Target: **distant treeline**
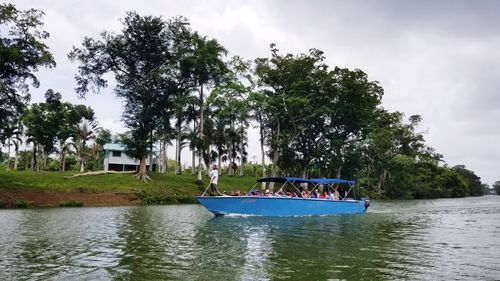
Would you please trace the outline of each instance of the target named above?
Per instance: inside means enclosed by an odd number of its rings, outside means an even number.
[[[182,173],[181,150],[188,147],[193,151],[191,172],[201,179],[202,171],[212,164],[228,165],[228,175],[244,175],[248,156],[248,127],[258,127],[261,152],[259,170],[262,176],[291,175],[306,177],[334,177],[358,180],[357,193],[382,198],[418,198],[459,197],[484,194],[484,186],[475,174],[461,165],[450,168],[443,164],[443,156],[427,145],[418,127],[422,117],[416,114],[406,119],[403,113],[388,111],[382,107],[383,87],[376,81],[371,81],[362,70],[327,66],[322,50],[311,49],[305,54],[282,54],[274,44],[270,44],[270,57],[247,61],[237,56],[229,57],[227,51],[216,39],[208,38],[191,29],[187,18],[178,17],[167,20],[154,16],[142,16],[129,11],[122,21],[123,29],[117,33],[103,32],[99,38],[86,38],[69,52],[68,58],[78,64],[76,92],[81,96],[108,87],[107,77],[112,76],[116,83],[114,93],[124,101],[123,120],[128,132],[114,140],[126,143],[128,155],[140,160],[139,179],[147,180],[145,160],[155,143],[160,145],[161,172],[166,172],[166,147],[171,144],[176,146],[175,173]],[[1,70],[0,140],[10,151],[12,143],[15,148],[15,156],[9,168],[18,168],[18,150],[22,139],[32,147],[30,168],[34,170],[48,169],[51,156],[56,154],[60,157],[57,169],[65,170],[65,155],[75,153],[80,170],[100,168],[102,144],[111,140],[111,133],[99,127],[92,108],[61,102],[61,94],[49,89],[44,103],[29,105],[29,81],[36,88],[39,84],[34,74],[39,67],[55,67],[54,59],[45,42],[49,35],[42,27],[43,12],[35,10],[20,11],[10,4],[1,4],[0,8],[1,26],[11,33],[2,33],[0,53],[5,66]]]

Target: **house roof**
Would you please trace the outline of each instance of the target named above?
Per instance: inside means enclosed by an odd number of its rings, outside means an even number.
[[[126,149],[125,145],[121,143],[107,143],[103,146],[103,150],[108,151],[125,151]],[[155,145],[153,145],[153,149],[154,153],[158,153],[159,148]]]
[[[104,150],[115,151],[125,151],[125,146],[123,144],[119,143],[106,143],[103,147]]]

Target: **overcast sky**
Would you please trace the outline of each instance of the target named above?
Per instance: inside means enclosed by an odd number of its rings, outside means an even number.
[[[121,101],[113,95],[112,88],[106,89],[99,95],[91,94],[84,100],[79,100],[74,92],[76,64],[68,62],[67,55],[73,45],[80,45],[84,36],[97,37],[101,31],[119,31],[126,11],[134,10],[143,15],[161,16],[166,19],[179,15],[189,18],[194,29],[207,36],[215,38],[229,50],[230,54],[252,59],[269,56],[269,43],[274,42],[282,52],[300,53],[315,48],[325,51],[328,65],[361,69],[367,73],[370,79],[379,81],[385,90],[383,106],[390,110],[399,110],[407,115],[420,114],[424,118],[419,130],[425,133],[426,142],[443,155],[449,166],[464,164],[489,184],[500,179],[498,160],[500,156],[500,33],[500,1],[164,1],[102,1],[70,1],[21,0],[12,2],[20,9],[35,8],[45,12],[45,28],[51,35],[48,44],[55,57],[57,68],[39,70],[40,88],[32,90],[34,102],[42,101],[44,92],[49,88],[59,91],[65,100],[90,105],[95,111],[101,126],[115,132],[124,132],[120,118],[122,110]],[[249,159],[259,155],[257,132],[253,131],[249,134]],[[190,155],[186,152],[183,156],[183,163],[190,165]]]

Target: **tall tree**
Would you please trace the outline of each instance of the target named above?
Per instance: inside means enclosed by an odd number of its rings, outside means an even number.
[[[157,121],[160,115],[171,111],[169,86],[171,78],[167,70],[171,59],[169,33],[167,29],[168,24],[161,17],[141,16],[134,12],[128,12],[123,21],[123,30],[118,34],[103,32],[99,41],[86,37],[80,48],[74,47],[68,57],[72,60],[80,61],[79,72],[76,78],[78,84],[77,91],[82,97],[91,90],[96,91],[107,86],[107,82],[102,76],[107,73],[113,74],[117,84],[114,92],[124,100],[125,107],[123,117],[126,126],[129,130],[126,143],[128,154],[140,161],[140,167],[136,178],[145,181],[149,180],[146,171],[146,158],[152,150],[154,131],[158,126]]]
[[[71,144],[76,147],[80,147],[76,143],[81,135],[82,134],[78,134],[80,131],[78,126],[82,123],[83,120],[89,121],[95,123],[94,111],[90,107],[83,105],[74,105],[70,103],[63,103],[61,108],[62,112],[60,113],[61,119],[60,118],[61,123],[58,131],[56,135],[57,142],[58,142],[61,166],[61,171],[65,171],[65,157],[67,153],[71,153]],[[73,139],[73,144],[68,140]]]
[[[44,41],[49,37],[49,33],[43,30],[43,20],[44,13],[35,9],[25,10],[18,10],[13,4],[0,4],[0,28],[2,31],[0,39],[0,83],[0,124],[0,144],[5,140],[4,130],[6,125],[15,121],[31,97],[28,95],[29,81],[33,87],[39,87],[40,83],[34,73],[41,67],[55,67],[55,62],[53,57]]]
[[[300,172],[305,176],[312,160],[321,145],[325,113],[321,111],[326,108],[326,96],[323,87],[329,82],[324,80],[328,78],[327,67],[323,62],[324,58],[321,51],[311,49],[309,54],[302,54],[295,56],[291,54],[281,55],[273,43],[271,49],[271,58],[256,59],[256,73],[260,87],[265,95],[266,107],[266,112],[260,112],[260,119],[267,119],[268,134],[267,138],[273,163],[273,175],[277,175],[275,165],[279,165],[282,170]]]
[[[252,91],[249,95],[249,102],[251,114],[252,119],[253,119],[257,122],[257,126],[259,130],[259,138],[261,154],[262,177],[267,177],[266,165],[265,138],[266,134],[266,125],[265,127],[266,117],[265,113],[266,111],[266,97],[264,93],[256,91]],[[263,181],[262,185],[265,187],[265,183]],[[251,86],[254,87],[254,85]]]
[[[93,116],[88,119],[83,119],[76,127],[76,131],[74,137],[74,144],[77,152],[77,156],[80,167],[80,172],[84,172],[88,149],[87,144],[96,137],[100,129],[96,120],[95,120]]]
[[[497,195],[500,195],[500,181],[496,181],[493,185],[494,186],[492,186],[495,191]]]
[[[466,181],[468,184],[468,196],[480,196],[484,195],[484,191],[482,185],[481,179],[472,171],[466,168],[465,165],[456,165],[451,169],[461,175]]]
[[[48,159],[48,155],[56,151],[55,143],[56,143],[58,133],[59,133],[64,122],[63,109],[63,105],[60,100],[62,95],[50,89],[45,94],[46,102],[34,104],[27,110],[25,110],[21,118],[22,122],[27,128],[26,133],[29,142],[33,143],[33,159],[32,170],[38,170],[41,168],[40,163],[44,168]],[[39,154],[44,160],[41,164],[38,158]]]
[[[204,124],[204,91],[205,87],[210,87],[222,79],[227,70],[226,64],[222,59],[226,54],[227,52],[223,46],[218,43],[216,39],[209,39],[196,33],[193,35],[193,45],[194,47],[190,56],[185,61],[185,70],[191,77],[198,87],[199,95],[199,128],[197,128],[199,139],[203,140]],[[201,147],[198,147],[198,154],[199,161],[198,168],[198,180],[202,180],[201,160],[203,156],[203,152]],[[202,141],[199,142],[201,145]]]
[[[241,58],[236,56],[228,63],[229,69],[225,80],[216,87],[212,93],[209,104],[214,107],[217,127],[215,143],[219,154],[226,152],[230,161],[229,166],[229,175],[235,175],[236,159],[240,159],[240,176],[243,175],[243,167],[246,160],[246,132],[249,120],[249,108],[248,97],[250,90],[250,80],[249,76],[250,66],[250,62],[244,62]]]

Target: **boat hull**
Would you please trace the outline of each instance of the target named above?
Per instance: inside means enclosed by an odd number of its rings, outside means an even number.
[[[281,197],[266,197],[244,196],[224,196],[204,197],[200,196],[196,197],[197,201],[215,215],[239,214],[244,215],[273,216],[299,216],[322,215],[349,214],[363,213],[366,209],[364,200],[336,200],[291,198]]]

